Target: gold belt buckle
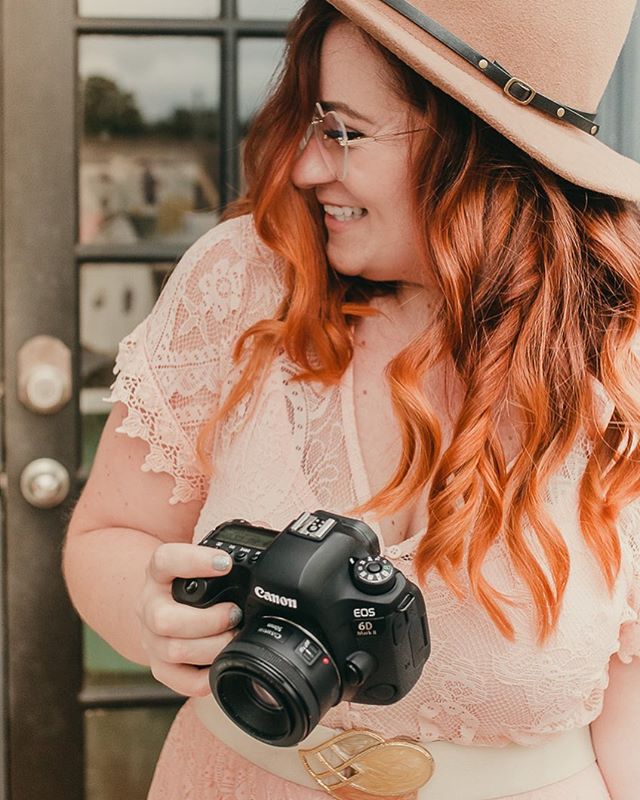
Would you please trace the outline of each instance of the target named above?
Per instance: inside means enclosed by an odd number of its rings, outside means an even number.
[[[299,749],[299,755],[305,769],[328,794],[340,800],[376,800],[380,798],[396,798],[400,800],[411,800],[416,797],[417,790],[431,778],[435,768],[434,760],[430,752],[414,741],[400,737],[386,740],[377,733],[367,730],[354,729],[340,733],[317,747],[310,749]]]

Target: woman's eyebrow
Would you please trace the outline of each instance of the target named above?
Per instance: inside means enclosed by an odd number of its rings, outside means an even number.
[[[342,112],[354,118],[367,123],[373,125],[374,121],[362,114],[356,111],[346,104],[338,101],[322,101],[321,99],[320,104],[325,111],[335,111]]]

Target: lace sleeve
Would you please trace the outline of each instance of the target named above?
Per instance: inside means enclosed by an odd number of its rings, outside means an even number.
[[[640,657],[640,500],[635,500],[622,510],[619,519],[619,525],[623,555],[623,570],[626,564],[628,587],[625,611],[619,635],[620,647],[618,653],[619,658],[625,663],[629,663],[634,656]]]
[[[264,284],[265,266],[274,261],[272,253],[258,241],[250,217],[239,217],[217,226],[189,249],[171,275],[150,315],[121,342],[114,372],[118,375],[111,389],[110,401],[122,401],[128,407],[128,415],[117,430],[129,436],[143,439],[150,446],[142,470],[169,473],[175,481],[171,504],[205,499],[210,480],[198,463],[196,447],[199,430],[215,411],[224,379],[231,367],[231,351],[237,336],[258,318],[270,315],[275,306],[262,302],[250,277],[258,263]]]

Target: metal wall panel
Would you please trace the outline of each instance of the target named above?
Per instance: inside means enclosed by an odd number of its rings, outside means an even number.
[[[640,5],[635,14],[627,40],[599,108],[598,120],[602,126],[599,136],[601,140],[621,153],[640,161],[640,99]]]

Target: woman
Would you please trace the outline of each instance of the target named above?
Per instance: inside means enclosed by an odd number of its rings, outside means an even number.
[[[249,192],[223,223],[193,246],[174,272],[151,316],[121,346],[111,412],[89,480],[70,524],[65,554],[65,576],[79,612],[106,640],[176,691],[191,696],[173,724],[153,782],[150,798],[319,798],[326,793],[293,754],[236,738],[210,697],[206,667],[231,639],[243,612],[225,602],[205,610],[179,605],[170,598],[173,578],[224,575],[230,562],[192,544],[220,522],[238,516],[279,530],[305,508],[361,515],[378,533],[385,556],[423,586],[434,650],[416,687],[393,706],[338,704],[321,722],[331,732],[364,728],[385,738],[408,737],[433,752],[437,770],[419,796],[433,799],[624,800],[637,797],[640,771],[632,746],[640,731],[640,551],[638,362],[632,352],[640,315],[640,166],[598,144],[593,113],[627,31],[633,4],[558,2],[533,9],[527,3],[475,3],[309,0],[291,27],[288,54],[279,84],[255,123],[245,150]],[[411,796],[405,788],[362,790],[348,770],[336,797]]]

